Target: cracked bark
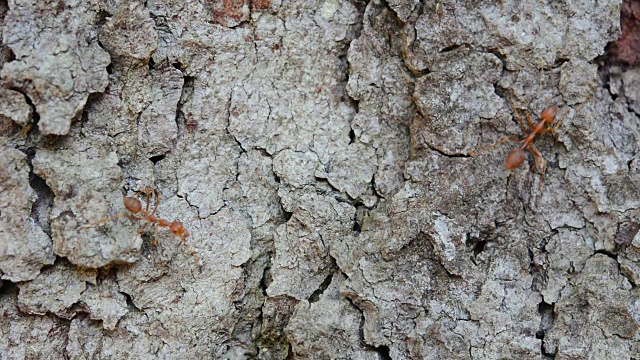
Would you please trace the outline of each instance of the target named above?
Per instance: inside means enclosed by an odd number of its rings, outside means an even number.
[[[143,1],[31,2],[0,1],[3,41],[0,45],[0,350],[3,358],[173,358],[348,359],[639,358],[640,282],[640,120],[638,8],[636,2],[481,2],[392,0],[350,1]],[[542,135],[534,142],[549,164],[541,192],[539,169],[503,170],[508,144],[476,157],[469,154],[503,137],[520,135],[513,107],[535,120],[547,105],[558,106],[563,123],[554,136]],[[156,214],[167,221],[180,220],[190,234],[185,245],[165,228],[137,232],[142,224],[123,217],[86,230],[79,227],[125,211],[121,198],[151,186],[163,195]]]

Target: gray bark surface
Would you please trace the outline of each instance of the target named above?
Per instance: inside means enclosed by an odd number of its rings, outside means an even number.
[[[605,46],[619,38],[622,0],[588,1],[247,0],[51,1],[0,0],[0,340],[0,359],[582,359],[640,359],[640,160],[640,67],[606,62]],[[532,155],[516,170],[504,171],[504,160],[515,144],[511,142],[479,154],[475,152],[505,137],[522,137],[516,114],[537,122],[544,107],[557,106],[560,128],[537,138],[534,144],[549,165],[543,181]],[[95,223],[126,211],[122,195],[139,198],[145,208],[147,187],[158,191],[157,217],[169,221],[159,227],[123,216]],[[179,220],[189,234],[184,243],[167,225]]]

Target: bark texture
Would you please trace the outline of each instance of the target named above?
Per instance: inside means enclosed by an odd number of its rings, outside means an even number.
[[[242,0],[54,1],[0,0],[0,278],[0,359],[188,359],[500,359],[640,359],[640,159],[640,79],[637,1],[594,1]],[[512,142],[480,154],[474,152],[505,137],[522,136],[517,116],[537,122],[544,107],[557,106],[561,126],[552,134],[540,135],[534,144],[549,165],[542,181],[540,163],[530,156],[516,171],[503,170]],[[122,195],[140,198],[145,211],[147,188],[158,189],[147,210],[168,221],[179,220],[189,233],[185,243],[165,227],[122,216],[96,224],[98,220],[126,212]]]

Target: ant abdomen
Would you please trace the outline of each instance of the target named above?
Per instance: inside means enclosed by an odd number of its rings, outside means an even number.
[[[526,157],[526,155],[525,151],[520,148],[516,148],[512,150],[511,150],[505,161],[505,168],[508,170],[512,170],[518,168],[524,161]]]
[[[141,202],[137,199],[132,197],[124,196],[123,198],[123,202],[125,206],[130,212],[134,213],[138,213],[142,210],[142,206]]]

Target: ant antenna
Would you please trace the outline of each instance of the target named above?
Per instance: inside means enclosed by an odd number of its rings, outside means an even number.
[[[544,61],[542,57],[539,58],[540,62],[540,76],[539,85],[540,93],[543,93],[544,79]],[[548,105],[548,100],[545,96],[545,109]]]

